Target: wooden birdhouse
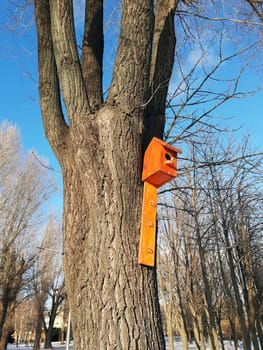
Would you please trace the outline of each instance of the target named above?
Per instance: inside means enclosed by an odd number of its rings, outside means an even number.
[[[182,151],[174,147],[155,137],[154,137],[146,150],[144,157],[143,169],[142,176],[142,181],[146,181],[151,184],[157,188],[165,184],[174,178],[177,174],[177,154]]]
[[[144,183],[144,188],[141,223],[141,232],[140,236],[138,260],[139,264],[152,267],[155,265],[156,235],[156,220],[157,198],[157,189],[171,180],[177,175],[177,154],[182,151],[173,147],[161,140],[154,137],[146,150],[144,157],[142,180]]]

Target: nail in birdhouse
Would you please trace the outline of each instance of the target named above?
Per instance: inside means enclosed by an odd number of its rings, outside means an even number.
[[[146,150],[144,157],[143,169],[142,176],[142,181],[146,181],[151,184],[157,188],[165,184],[174,178],[177,174],[177,154],[182,151],[174,147],[155,137],[154,137]]]

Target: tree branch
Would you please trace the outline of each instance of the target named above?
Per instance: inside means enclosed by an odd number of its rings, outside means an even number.
[[[263,21],[263,13],[262,8],[263,10],[262,5],[263,5],[262,1],[248,0],[246,0],[256,14],[262,23]]]
[[[151,90],[153,93],[156,89],[156,87],[161,87],[156,95],[155,93],[154,104],[156,112],[164,114],[165,108],[166,97],[169,83],[172,72],[174,60],[175,43],[176,43],[174,24],[174,16],[175,6],[175,1],[158,0],[156,6],[155,25],[153,43],[153,50],[151,66],[151,73],[150,78]]]
[[[177,14],[183,17],[184,16],[188,16],[195,17],[206,20],[210,21],[221,22],[226,22],[242,24],[254,26],[262,26],[262,23],[248,20],[245,20],[227,17],[211,17],[203,15],[199,13],[195,13],[190,11],[186,11],[180,10],[181,11],[177,11]],[[260,16],[257,12],[257,14],[259,17],[260,19]],[[247,1],[250,3],[250,1],[246,0]]]
[[[177,1],[158,0],[156,3],[155,24],[153,42],[153,51],[150,72],[150,83],[151,103],[149,103],[145,120],[146,129],[148,130],[147,134],[147,138],[151,139],[152,136],[162,137],[164,128],[165,118],[166,97],[174,63],[174,54],[176,41],[175,37],[174,20],[174,12],[177,5]],[[145,139],[146,144],[149,142]]]
[[[85,19],[85,26],[82,47],[82,68],[83,76],[89,100],[91,108],[94,109],[98,108],[103,102],[102,81],[103,59],[104,36],[103,33],[103,0],[86,0]]]
[[[83,117],[90,113],[90,108],[85,86],[83,79],[76,45],[73,15],[73,9],[72,0],[50,0],[51,27],[54,51],[58,74],[64,100],[70,122]]]
[[[179,171],[181,176],[183,173],[187,173],[190,171],[203,168],[217,167],[220,166],[228,165],[239,162],[240,161],[248,161],[250,158],[261,157],[263,156],[263,152],[256,152],[258,153],[253,153],[245,155],[231,159],[224,159],[212,161],[208,161],[206,160],[202,162],[202,161],[195,162],[195,164],[191,167],[187,167],[179,169],[178,168],[178,173]],[[183,158],[178,158],[181,159],[187,160],[189,159]]]
[[[60,96],[59,85],[51,35],[50,26],[49,0],[35,0],[34,4],[35,6],[35,14],[37,27],[38,43],[38,56],[39,84],[39,90],[42,115],[45,133],[57,156],[59,156],[61,146],[65,141],[66,134],[68,129],[63,115]]]
[[[126,106],[127,110],[126,113],[132,113],[137,110],[143,110],[142,105],[145,103],[149,96],[148,90],[151,52],[152,48],[153,23],[154,19],[153,10],[153,0],[123,0],[122,5],[122,13],[121,30],[118,47],[112,82],[109,92],[108,102],[114,105],[119,105]]]

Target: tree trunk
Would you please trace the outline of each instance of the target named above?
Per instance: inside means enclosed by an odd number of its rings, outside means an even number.
[[[7,347],[8,341],[8,337],[10,333],[10,331],[13,327],[12,324],[13,326],[12,320],[13,322],[13,317],[15,308],[15,304],[9,300],[9,304],[7,307],[7,303],[2,303],[2,308],[6,310],[4,310],[3,311],[1,322],[2,322],[0,342],[0,349],[6,349]]]
[[[195,313],[194,309],[190,304],[191,318],[192,319],[191,326],[193,334],[193,337],[195,341],[196,347],[197,350],[203,350],[201,346],[201,342],[200,331],[197,317]]]
[[[254,305],[255,307],[255,296],[253,284],[252,275],[252,271],[247,269],[247,275],[248,295],[248,303],[247,308],[248,316],[249,332],[251,341],[252,339],[254,350],[260,350],[258,338],[256,332],[257,331],[256,326],[256,311]],[[249,266],[250,265],[249,263],[251,262],[248,262]]]
[[[184,350],[188,350],[189,348],[188,343],[188,339],[187,334],[184,329],[180,332],[180,333],[182,344],[182,349]]]
[[[225,215],[225,209],[223,204],[225,199],[221,199],[220,190],[218,190],[219,202],[221,215],[222,225],[222,231],[225,242],[225,246],[229,247],[226,251],[227,260],[228,260],[229,273],[234,293],[235,302],[236,302],[237,312],[241,329],[243,344],[245,350],[251,350],[251,345],[247,328],[246,324],[246,320],[243,308],[243,304],[242,299],[240,293],[240,289],[238,285],[238,280],[236,274],[237,267],[234,261],[234,255],[230,238],[229,225],[228,227],[227,220],[228,220]],[[229,290],[225,275],[221,265],[221,271],[223,279],[224,286],[231,304],[235,304],[232,302],[232,294]],[[216,181],[216,185],[218,189],[220,188],[217,179]],[[214,215],[213,219],[215,223],[216,218]],[[233,323],[229,317],[231,326]],[[235,226],[233,226],[233,227],[235,231]],[[221,259],[218,260],[221,262]]]
[[[234,343],[234,346],[235,350],[239,349],[238,348],[238,341],[236,331],[235,318],[235,314],[234,317],[231,317],[231,315],[229,315],[230,317],[229,316],[229,321],[231,333],[231,338],[229,339],[233,339]]]
[[[256,316],[255,304],[256,306],[255,300],[256,298],[254,290],[253,271],[251,257],[252,252],[251,251],[249,235],[245,228],[243,210],[242,205],[242,201],[240,191],[238,191],[238,201],[240,228],[239,227],[241,237],[242,255],[242,261],[244,265],[244,270],[245,276],[243,284],[244,284],[244,289],[246,289],[245,296],[246,294],[245,300],[245,304],[247,313],[248,325],[249,340],[253,342],[254,350],[259,350],[259,344],[257,339],[256,328]]]
[[[53,349],[52,342],[52,333],[54,326],[55,321],[57,314],[58,309],[64,299],[64,295],[62,294],[61,293],[63,287],[59,289],[61,290],[56,292],[54,289],[53,292],[51,299],[52,300],[51,305],[49,319],[48,326],[44,325],[45,337],[45,341],[44,348],[47,349]]]
[[[74,346],[77,350],[96,349],[165,349],[157,291],[156,269],[139,265],[137,261],[142,197],[141,173],[143,152],[153,136],[163,137],[166,94],[173,66],[175,42],[174,25],[174,12],[177,1],[157,1],[157,7],[153,0],[123,0],[121,27],[112,79],[106,102],[102,101],[103,24],[102,20],[103,0],[86,0],[86,10],[82,62],[80,63],[74,29],[73,4],[72,0],[34,0],[38,35],[38,45],[41,111],[46,135],[61,165],[64,185],[63,244],[65,279],[72,319]],[[61,100],[61,93],[67,113],[65,118]]]
[[[218,329],[218,333],[220,341],[221,347],[222,350],[225,350],[224,342],[224,338],[221,324],[221,319],[220,315],[217,319]]]
[[[196,238],[198,247],[198,254],[199,254],[202,278],[204,285],[204,296],[206,316],[208,320],[208,328],[209,338],[211,345],[211,349],[215,350],[219,350],[219,345],[217,335],[215,314],[212,299],[212,290],[211,292],[212,287],[209,283],[207,270],[206,266],[205,251],[202,241],[201,229],[199,223],[199,219],[197,211],[196,200],[196,193],[193,189],[192,199],[194,214]]]
[[[52,342],[52,333],[53,327],[50,327],[46,328],[45,326],[44,330],[45,328],[45,335],[44,348],[47,349],[53,349]]]
[[[259,340],[260,345],[263,350],[263,336],[262,327],[260,314],[262,313],[258,312],[256,315],[256,324],[257,332]],[[260,310],[260,307],[257,309]]]
[[[130,349],[164,349],[156,285],[156,272],[154,268],[140,266],[137,262],[142,190],[140,175],[140,149],[139,133],[133,133],[137,125],[127,124],[127,115],[106,107],[96,116],[101,126],[100,139],[91,157],[85,151],[93,146],[83,143],[72,149],[62,164],[64,179],[64,259],[67,288],[72,316],[75,349],[126,349],[128,343]],[[81,130],[81,134],[85,135],[91,130]],[[85,129],[85,121],[81,127]]]
[[[4,299],[1,303],[0,314],[0,344],[4,344],[5,342],[5,334],[4,330],[6,325],[6,321],[8,314],[8,302],[5,300]]]
[[[160,297],[163,308],[163,310],[165,317],[167,332],[169,346],[169,350],[174,350],[173,333],[172,311],[172,307],[173,301],[172,301],[170,293],[169,294],[169,305],[167,305],[167,303],[165,295],[165,290],[163,278],[161,272],[158,272],[158,281]],[[168,281],[168,283],[173,283],[170,281]]]
[[[5,323],[5,324],[2,330],[2,335],[0,341],[0,349],[2,350],[6,350],[7,348],[8,341],[9,329],[10,329],[9,327],[9,323]]]
[[[204,350],[206,349],[205,339],[204,328],[202,322],[202,318],[199,314],[197,317],[198,321],[199,329],[199,332],[201,349]]]
[[[42,330],[42,319],[40,319],[38,318],[36,327],[35,332],[35,338],[34,343],[33,350],[38,350],[40,349],[40,345]]]
[[[42,333],[43,321],[43,311],[44,305],[41,304],[36,306],[38,307],[37,314],[37,320],[35,328],[35,337],[34,341],[33,350],[39,350],[40,348],[41,337]],[[30,342],[30,339],[29,340]]]
[[[233,254],[232,249],[227,249],[227,251],[228,263],[230,272],[230,276],[234,291],[235,298],[237,306],[237,310],[238,318],[241,329],[243,344],[245,350],[249,350],[251,349],[251,345],[246,324],[246,321],[243,308],[243,304],[241,298],[235,270],[235,266]],[[229,247],[231,246],[229,238],[229,233],[226,227],[224,227],[223,231],[225,240],[226,242],[226,246]]]

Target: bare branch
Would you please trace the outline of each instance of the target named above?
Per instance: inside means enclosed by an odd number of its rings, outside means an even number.
[[[44,163],[37,155],[34,151],[31,151],[32,154],[42,167],[47,168],[45,169],[51,170],[51,171],[56,173],[60,175],[62,175],[62,172],[52,167],[48,164]]]
[[[246,0],[256,14],[260,20],[261,21],[261,25],[263,25],[263,8],[262,4],[263,5],[262,1],[248,0]]]
[[[186,16],[197,17],[206,20],[210,21],[223,22],[239,23],[240,24],[256,26],[262,26],[263,24],[259,22],[254,22],[254,21],[238,19],[227,17],[211,17],[203,15],[202,14],[188,11],[184,11],[181,10],[177,11],[177,14],[181,16]],[[245,0],[249,2],[251,1],[247,0]]]

